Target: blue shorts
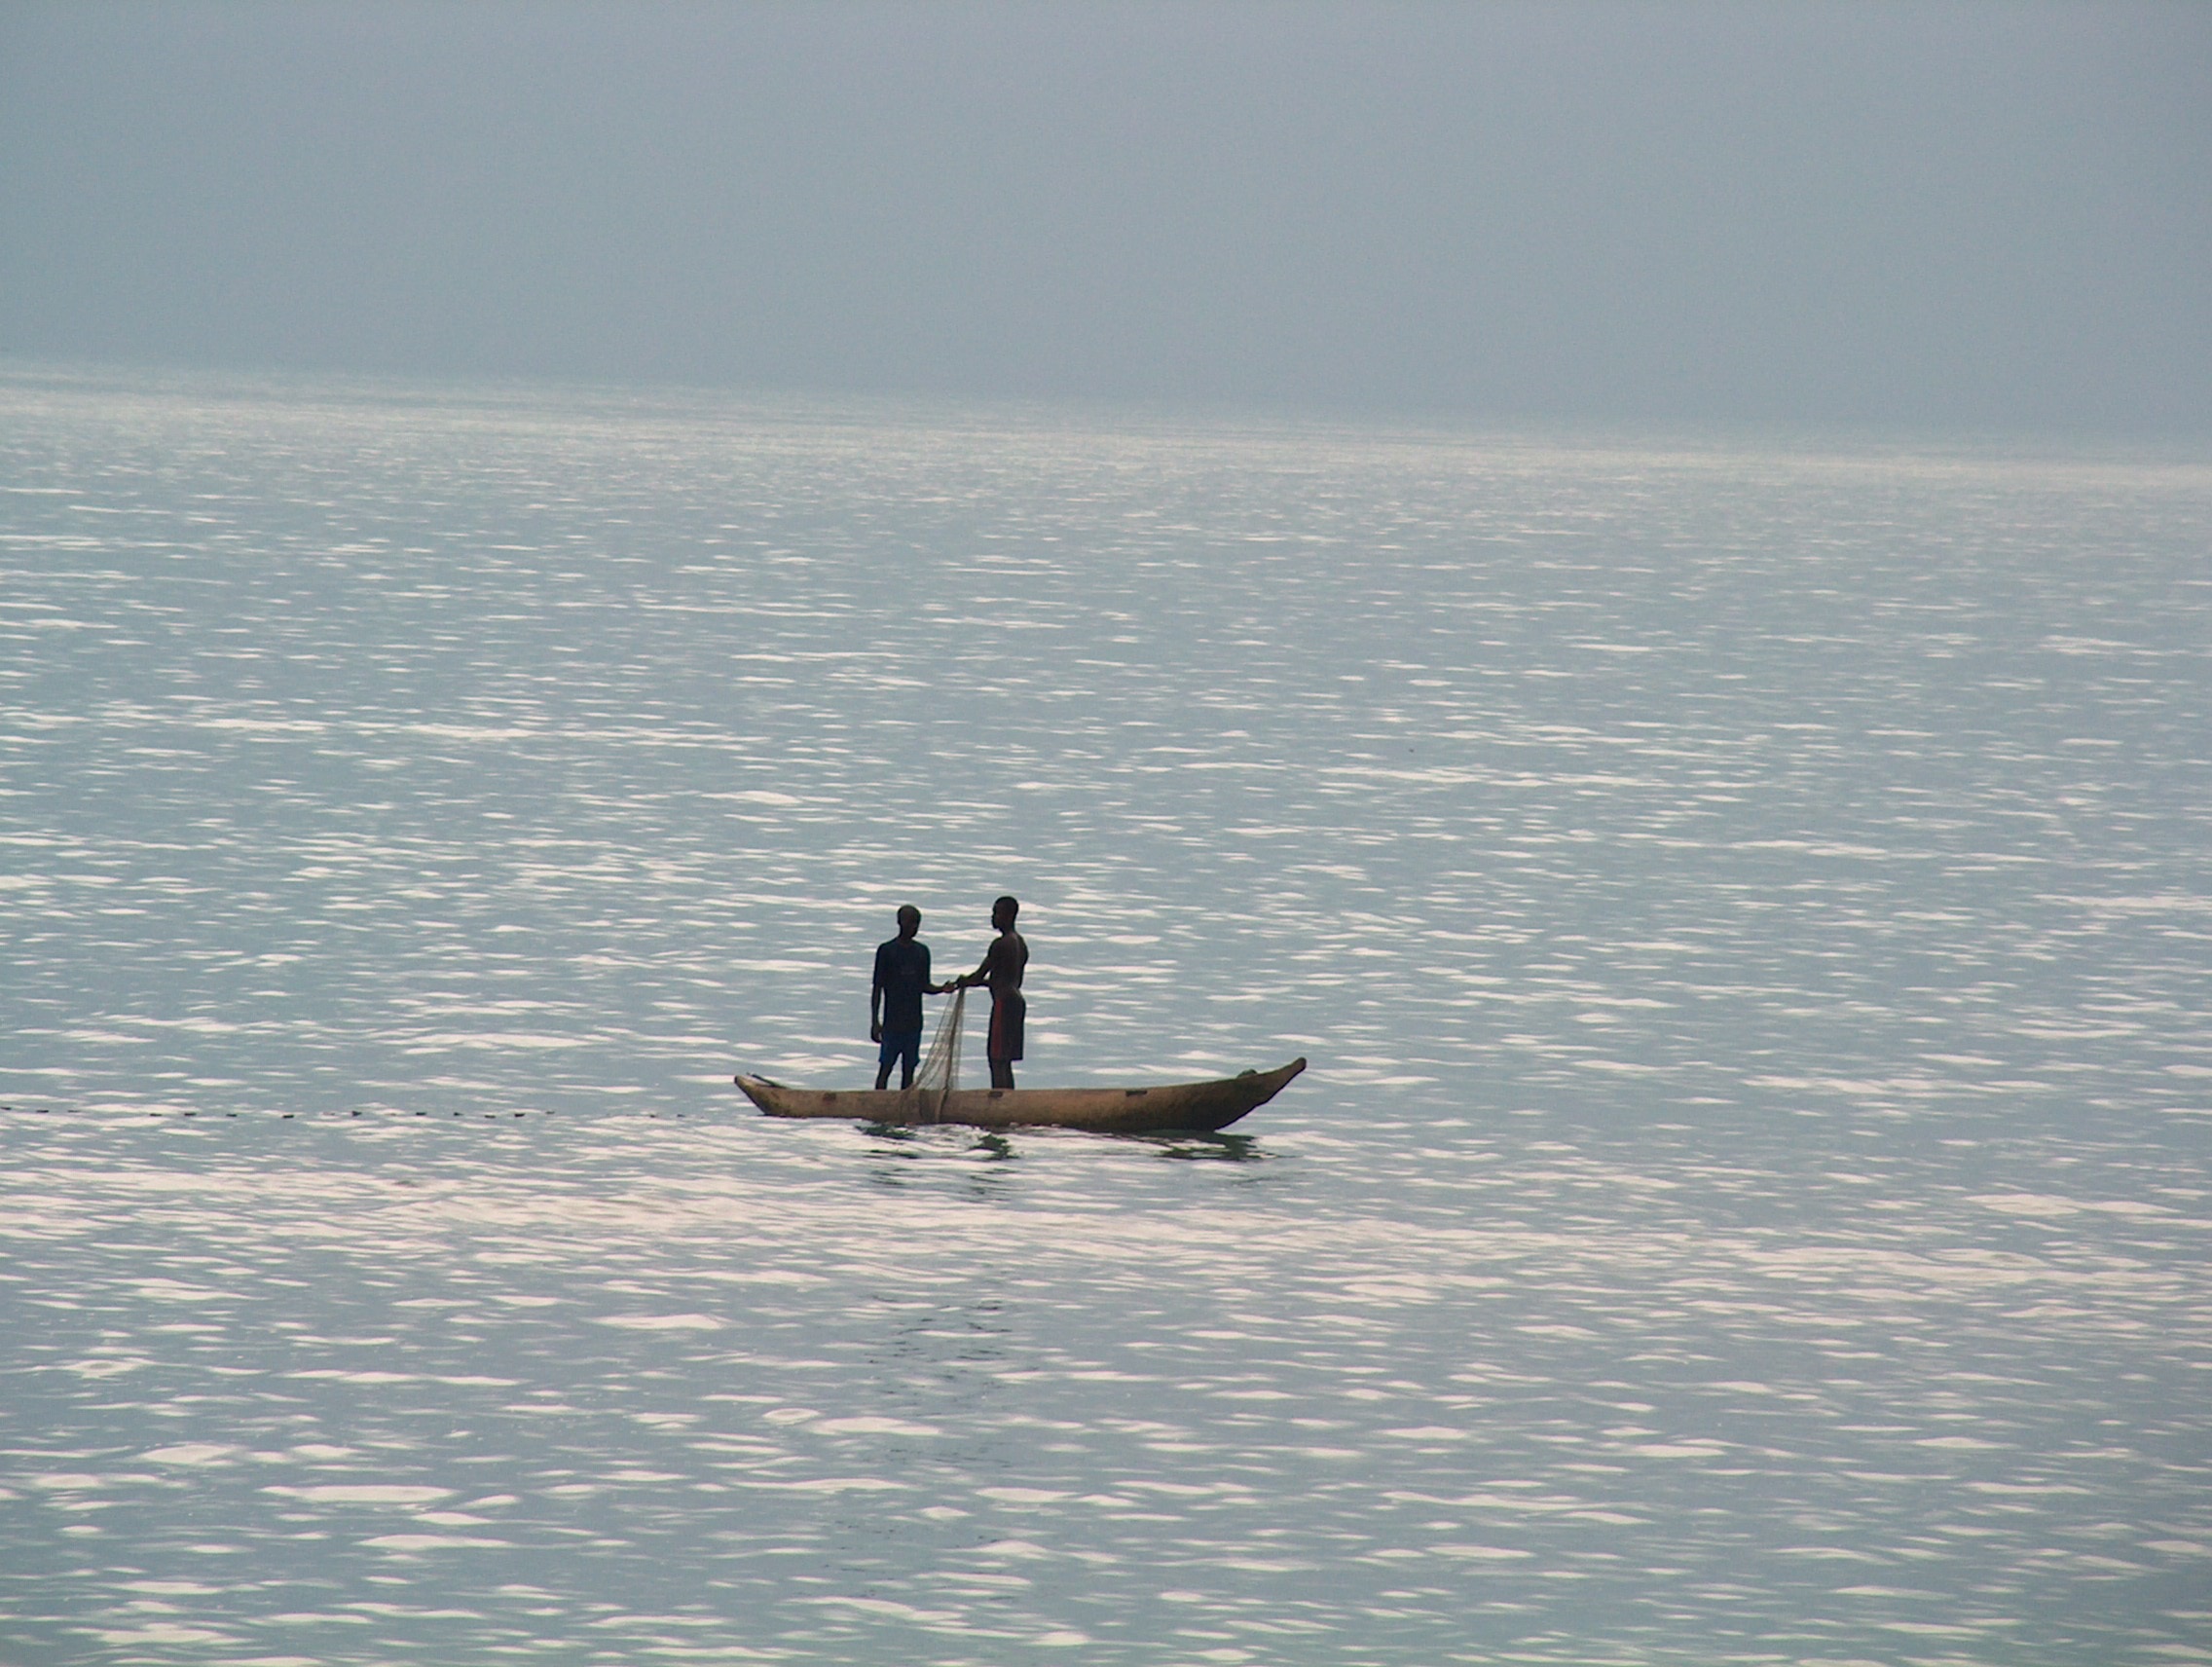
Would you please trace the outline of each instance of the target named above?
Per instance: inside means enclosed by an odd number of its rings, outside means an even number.
[[[887,1066],[903,1057],[904,1073],[910,1074],[917,1068],[921,1042],[921,1033],[918,1029],[912,1032],[897,1033],[886,1030],[882,1036],[879,1054],[879,1066]]]

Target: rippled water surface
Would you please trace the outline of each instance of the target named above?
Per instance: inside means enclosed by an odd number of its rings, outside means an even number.
[[[2212,467],[2137,458],[1600,443],[530,392],[11,374],[0,383],[0,1661],[54,1662],[1597,1663],[2212,1662],[2212,1280],[2207,1279],[2212,979]],[[1027,1084],[1205,1076],[1309,1055],[1312,1071],[1226,1137],[1142,1139],[765,1122],[728,1085],[736,1068],[827,1085],[863,1081],[868,955],[910,900],[943,968],[980,957],[991,897],[1012,890],[1034,950]]]

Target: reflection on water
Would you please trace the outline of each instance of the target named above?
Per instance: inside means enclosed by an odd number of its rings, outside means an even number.
[[[1311,1132],[1270,1137],[1266,1171],[1157,1162],[1175,1142],[898,1130],[610,1116],[549,1121],[18,1118],[7,1130],[12,1345],[5,1606],[21,1659],[489,1659],[519,1647],[609,1661],[673,1651],[779,1659],[987,1661],[1063,1646],[1111,1660],[1523,1659],[2177,1660],[2203,1636],[2205,1304],[2200,1170],[2083,1143],[1991,1150],[1971,1193],[1951,1158],[1842,1141],[1716,1156],[1678,1134],[1605,1146],[1465,1133],[1431,1138],[1404,1211],[1375,1207],[1346,1174],[1368,1165],[1355,1143]]]
[[[1025,1142],[1049,1137],[1046,1130],[978,1130],[958,1126],[937,1128],[871,1122],[859,1126],[869,1139],[914,1150],[891,1154],[919,1160],[959,1153],[980,1161],[1009,1161],[1023,1155]],[[1249,1163],[1262,1161],[1269,1156],[1256,1138],[1227,1131],[1125,1134],[1088,1134],[1081,1138],[1118,1143],[1132,1148],[1147,1149],[1169,1160]]]
[[[1247,1163],[1263,1161],[1270,1156],[1254,1137],[1227,1131],[1148,1137],[1148,1142],[1157,1148],[1161,1156],[1174,1160]]]
[[[2211,1657],[2206,1164],[2208,471],[2081,460],[1808,456],[627,402],[601,396],[191,386],[18,375],[0,380],[0,995],[11,1022],[0,1056],[0,1656],[33,1662],[755,1661],[831,1662],[2163,1662]],[[1208,1077],[1309,1053],[1314,1069],[1230,1133],[1138,1137],[778,1122],[750,1115],[728,1075],[865,1082],[867,954],[911,899],[943,964],[979,954],[991,896],[1024,898],[1037,1083]]]

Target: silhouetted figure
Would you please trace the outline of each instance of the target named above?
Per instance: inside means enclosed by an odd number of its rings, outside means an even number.
[[[993,906],[991,922],[999,936],[992,941],[978,969],[955,982],[954,988],[985,984],[993,997],[986,1051],[992,1088],[1012,1090],[1014,1086],[1013,1063],[1022,1058],[1025,1000],[1020,990],[1029,955],[1027,944],[1014,928],[1019,905],[1013,896],[1001,896]]]
[[[911,1088],[918,1061],[923,1024],[922,995],[940,993],[941,987],[931,982],[931,952],[917,938],[921,917],[918,909],[908,904],[897,910],[898,937],[880,944],[876,953],[870,998],[870,1040],[879,1044],[879,1067],[874,1087],[885,1090],[894,1059],[902,1066],[901,1089]]]

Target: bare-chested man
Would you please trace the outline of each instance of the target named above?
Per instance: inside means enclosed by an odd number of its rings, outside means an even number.
[[[958,980],[954,987],[988,986],[992,999],[986,1053],[993,1089],[1014,1089],[1013,1063],[1022,1058],[1025,1001],[1021,989],[1030,950],[1014,927],[1019,905],[1014,896],[1001,896],[994,904],[990,922],[999,935],[993,940],[977,971]]]

